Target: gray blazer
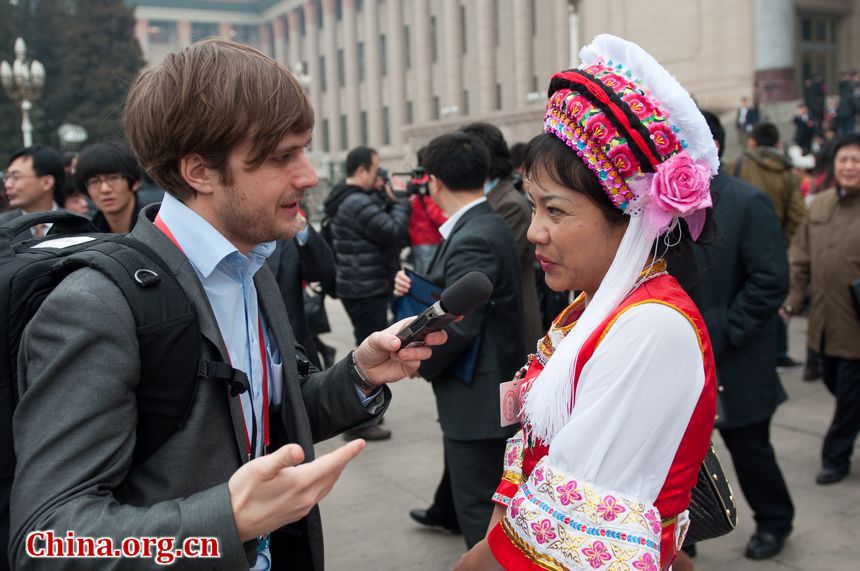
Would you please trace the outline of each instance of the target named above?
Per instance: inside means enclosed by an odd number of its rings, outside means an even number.
[[[84,268],[65,279],[45,301],[24,332],[19,359],[19,404],[14,417],[14,434],[18,463],[12,491],[10,557],[15,569],[45,568],[47,561],[28,557],[24,546],[27,533],[34,530],[74,531],[79,536],[124,538],[133,536],[218,537],[221,559],[176,559],[176,569],[247,569],[256,558],[256,541],[240,542],[226,482],[248,458],[240,399],[230,396],[226,384],[204,383],[199,386],[185,426],[140,466],[131,467],[136,417],[135,390],[139,380],[139,356],[132,314],[121,292],[104,275]],[[391,397],[387,388],[366,408],[360,405],[346,361],[325,371],[299,375],[296,358],[306,359],[301,348],[297,347],[278,287],[265,265],[254,277],[262,310],[283,356],[283,405],[271,409],[273,449],[289,441],[302,445],[307,461],[314,458],[313,444],[383,412]],[[160,254],[194,304],[204,338],[204,358],[217,359],[214,348],[226,355],[217,324],[199,280],[185,256],[150,222],[159,207],[154,205],[143,212],[132,234]],[[286,532],[292,549],[305,547],[308,563],[294,568],[321,570],[323,566],[322,529],[317,508]],[[100,559],[99,568],[152,568],[152,559]],[[50,561],[51,569],[91,569],[94,563],[83,558]],[[274,562],[296,561],[292,554],[279,552],[278,532],[271,541]]]

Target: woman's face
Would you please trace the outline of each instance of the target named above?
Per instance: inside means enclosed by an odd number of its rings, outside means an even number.
[[[546,276],[546,284],[555,291],[572,290],[585,290],[590,298],[594,295],[613,260],[627,225],[626,218],[623,223],[612,223],[605,218],[596,203],[585,194],[572,190],[553,181],[543,173],[538,173],[535,179],[525,179],[525,189],[532,208],[532,219],[527,235],[529,240],[536,245],[536,256]]]

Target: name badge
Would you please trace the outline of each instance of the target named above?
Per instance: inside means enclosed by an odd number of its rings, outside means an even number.
[[[521,379],[518,375],[514,380],[499,384],[500,396],[500,426],[505,427],[519,422],[520,404],[520,388]]]

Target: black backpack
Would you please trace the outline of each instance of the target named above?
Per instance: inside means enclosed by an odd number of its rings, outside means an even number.
[[[135,320],[140,348],[141,368],[137,397],[138,414],[133,465],[138,465],[151,456],[166,440],[183,426],[200,380],[214,380],[228,383],[234,396],[247,389],[248,381],[244,373],[223,362],[202,360],[203,339],[193,305],[162,259],[146,245],[128,235],[100,234],[87,219],[67,212],[56,211],[24,215],[0,226],[0,570],[5,569],[9,530],[9,501],[15,465],[11,418],[17,401],[17,357],[23,330],[50,292],[71,272],[84,267],[95,269],[113,281],[126,297]],[[13,237],[38,224],[53,223],[49,236],[16,243]]]

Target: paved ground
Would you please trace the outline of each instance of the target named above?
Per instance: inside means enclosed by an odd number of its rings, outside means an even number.
[[[348,467],[331,495],[322,502],[328,568],[335,571],[438,571],[449,570],[465,548],[461,538],[421,529],[408,518],[408,509],[428,506],[440,476],[442,461],[441,438],[431,386],[419,378],[392,385],[394,399],[385,419],[385,426],[393,431],[393,439],[380,443],[369,443],[367,449]],[[796,506],[795,530],[782,554],[768,562],[752,562],[742,558],[743,549],[754,528],[750,513],[736,484],[735,497],[739,503],[740,521],[738,529],[726,537],[701,544],[696,569],[707,571],[822,571],[860,569],[860,467],[841,483],[830,487],[817,486],[813,481],[819,467],[820,442],[832,415],[833,401],[821,382],[802,383],[799,370],[783,374],[783,382],[791,398],[777,412],[772,430],[773,441]],[[326,300],[333,331],[323,338],[338,347],[340,357],[352,346],[352,331],[340,301]],[[797,318],[791,323],[791,348],[794,358],[804,357],[805,319]],[[329,451],[343,442],[338,438],[319,444],[318,453]],[[717,438],[717,447],[726,469],[732,472],[728,455]]]

